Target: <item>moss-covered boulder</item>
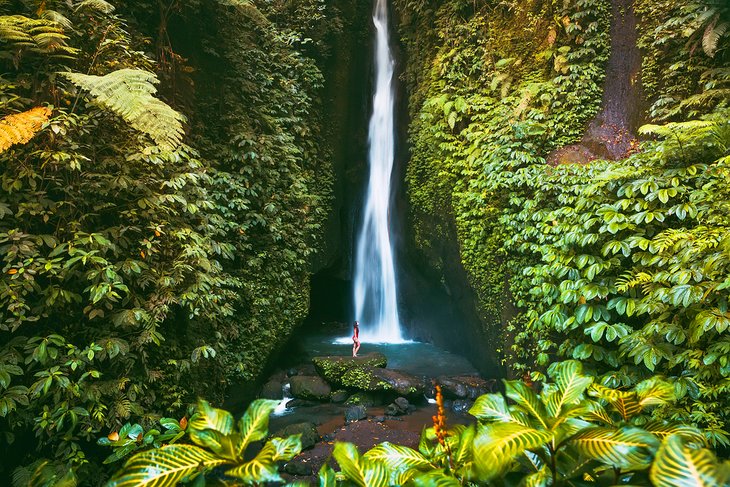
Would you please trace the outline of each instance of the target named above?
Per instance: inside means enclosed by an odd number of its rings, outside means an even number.
[[[365,367],[384,368],[387,364],[387,359],[384,354],[377,352],[371,352],[357,357],[341,356],[322,356],[313,358],[312,361],[319,375],[332,384],[339,384],[344,374],[354,369]]]
[[[332,391],[330,385],[325,382],[320,376],[295,376],[290,378],[291,393],[295,398],[302,399],[324,401],[328,401]]]
[[[393,392],[401,396],[416,395],[423,394],[426,386],[425,379],[394,370],[375,367],[362,366],[347,371],[342,377],[340,382],[345,387],[356,389],[363,391],[384,391]]]

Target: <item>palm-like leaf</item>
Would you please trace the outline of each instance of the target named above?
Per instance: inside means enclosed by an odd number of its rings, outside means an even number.
[[[0,153],[4,152],[13,145],[18,144],[24,144],[30,141],[41,129],[43,125],[51,117],[52,110],[47,107],[36,107],[21,113],[9,115],[0,120]]]
[[[640,405],[642,409],[652,406],[662,405],[676,400],[676,395],[674,385],[659,377],[653,377],[637,384],[634,390],[636,392]]]
[[[239,422],[239,430],[241,435],[241,439],[239,445],[239,454],[242,454],[250,443],[265,438],[268,433],[268,427],[269,417],[278,404],[278,401],[272,400],[259,399],[252,402]]]
[[[474,459],[477,469],[484,478],[491,478],[501,473],[513,460],[517,456],[528,450],[537,448],[552,440],[553,434],[549,431],[535,429],[515,423],[503,423],[480,426],[474,439],[473,448]]]
[[[651,434],[641,429],[629,427],[618,429],[598,427],[584,429],[573,436],[570,442],[582,456],[596,460],[605,464],[630,470],[648,467],[652,460],[654,452],[659,444],[658,439]]]
[[[160,100],[153,96],[157,91],[155,86],[159,81],[155,74],[143,70],[133,69],[121,69],[102,76],[98,76],[67,72],[61,74],[80,88],[89,92],[94,103],[118,115],[136,129],[147,134],[160,146],[167,149],[173,149],[179,145],[184,134],[183,125],[185,117]]]
[[[727,486],[730,482],[730,464],[720,464],[710,450],[694,448],[683,438],[679,435],[670,435],[662,442],[650,471],[650,478],[655,487],[708,487]]]
[[[106,487],[160,487],[175,486],[183,479],[203,471],[227,463],[221,459],[201,448],[191,445],[170,445],[164,447],[143,452],[132,457],[124,466],[120,473],[108,483]]]

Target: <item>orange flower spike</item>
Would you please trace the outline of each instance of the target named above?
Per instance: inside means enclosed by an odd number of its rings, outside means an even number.
[[[188,422],[187,418],[185,417],[183,417],[179,422],[180,428],[184,430],[187,428]]]

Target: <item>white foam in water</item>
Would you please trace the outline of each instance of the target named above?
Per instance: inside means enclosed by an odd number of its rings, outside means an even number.
[[[281,416],[290,412],[292,412],[292,409],[286,407],[287,402],[293,398],[289,396],[290,392],[290,383],[285,383],[282,388],[283,395],[283,399],[281,401],[277,406],[272,413],[273,416]]]
[[[362,225],[359,235],[356,252],[356,265],[354,279],[354,296],[356,319],[361,323],[361,343],[405,343],[401,333],[397,304],[395,268],[390,233],[391,176],[394,159],[394,91],[392,83],[394,68],[394,62],[389,43],[387,0],[376,0],[373,19],[376,30],[375,51],[376,72],[372,114],[369,125],[369,158],[370,172]]]

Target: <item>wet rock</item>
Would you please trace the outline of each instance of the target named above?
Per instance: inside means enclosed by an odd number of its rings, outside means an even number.
[[[338,390],[331,393],[330,400],[332,403],[336,403],[338,404],[347,401],[350,396],[350,395],[347,391],[343,390]]]
[[[381,423],[385,422],[386,418],[385,416],[377,416],[372,419],[376,422]]]
[[[303,407],[310,407],[316,405],[317,403],[313,401],[301,399],[293,399],[286,402],[286,408]]]
[[[382,395],[365,392],[358,392],[351,395],[345,402],[346,405],[362,405],[368,407],[377,406],[383,404]]]
[[[345,411],[345,419],[346,423],[348,423],[361,420],[366,418],[367,414],[365,406],[359,405],[355,405],[357,406],[352,406],[348,407]]]
[[[496,382],[493,380],[486,380],[476,376],[456,376],[452,377],[439,377],[436,382],[441,386],[444,397],[452,399],[469,399],[474,400],[481,395],[493,392]]]
[[[301,434],[301,442],[303,450],[313,447],[319,439],[319,435],[315,424],[311,422],[303,422],[301,423],[291,424],[273,434],[274,437],[285,438],[292,435]]]
[[[287,370],[287,377],[290,377],[298,375],[298,369],[293,367]]]
[[[276,400],[279,400],[283,398],[282,385],[281,381],[277,380],[270,380],[265,383],[259,395],[260,398]]]
[[[355,369],[362,367],[371,367],[384,368],[387,364],[387,358],[382,353],[376,352],[370,352],[357,357],[341,356],[324,356],[312,358],[312,362],[318,374],[324,378],[329,382],[335,384],[340,384],[343,375],[349,371]]]
[[[306,459],[294,459],[284,465],[283,470],[287,473],[291,475],[300,476],[305,476],[312,475],[312,466],[308,463]]]
[[[452,402],[451,407],[452,411],[458,414],[466,414],[473,404],[473,401],[464,399],[457,399]]]
[[[385,409],[385,415],[390,416],[396,416],[404,413],[394,404],[389,404]]]
[[[399,397],[394,400],[394,403],[401,411],[406,412],[410,409],[410,404],[406,398],[402,397]]]
[[[331,387],[320,376],[307,376],[297,375],[290,378],[291,393],[295,398],[322,401],[329,400],[331,392]]]
[[[374,367],[359,367],[361,368],[351,369],[343,375],[341,381],[343,386],[356,389],[363,391],[391,391],[403,396],[412,395],[420,395],[424,393],[425,389],[425,382],[423,378],[416,377],[402,372]]]

